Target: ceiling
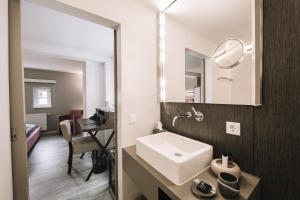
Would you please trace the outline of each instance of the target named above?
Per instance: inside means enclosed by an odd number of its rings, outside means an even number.
[[[23,67],[29,69],[35,69],[51,71],[65,72],[72,73],[83,73],[84,63],[79,61],[72,60],[64,58],[60,58],[51,56],[37,52],[31,51],[24,51],[22,56],[26,58],[24,59],[23,60]]]
[[[32,63],[35,56],[40,58],[46,56],[49,61],[49,58],[73,60],[82,62],[89,60],[100,62],[104,62],[108,59],[112,58],[114,54],[114,30],[110,28],[69,15],[44,7],[38,5],[24,0],[22,3],[22,37],[25,62]]]
[[[140,2],[145,4],[154,9],[161,10],[163,10],[167,8],[174,0],[139,0]]]
[[[219,43],[225,39],[232,37],[237,37],[247,42],[251,40],[252,16],[252,0],[178,0],[173,4],[166,10],[166,14],[182,24],[188,27],[196,32],[200,34],[209,40],[215,43]],[[172,2],[172,0],[142,0],[153,6],[159,8],[159,2]]]

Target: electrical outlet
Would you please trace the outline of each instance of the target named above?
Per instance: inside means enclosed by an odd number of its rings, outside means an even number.
[[[229,134],[240,136],[240,123],[234,122],[227,122],[226,120],[226,133]]]
[[[129,123],[131,124],[135,124],[137,121],[137,114],[133,113],[129,115]]]

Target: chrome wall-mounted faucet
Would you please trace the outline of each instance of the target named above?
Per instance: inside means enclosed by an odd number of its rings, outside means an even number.
[[[176,121],[177,119],[182,118],[191,118],[192,117],[192,113],[191,112],[187,112],[184,114],[180,114],[173,117],[172,126],[175,127]]]
[[[204,114],[200,111],[196,111],[194,107],[192,107],[192,109],[194,113],[194,117],[196,121],[203,121],[204,117]]]
[[[173,117],[172,125],[174,128],[176,124],[176,120],[180,118],[192,118],[192,116],[193,116],[191,112],[187,112],[184,114],[180,114],[177,110],[178,115],[177,115]],[[199,111],[195,111],[197,110],[193,107],[191,107],[194,113],[194,116],[195,120],[201,122],[199,121],[203,121],[204,117],[203,113]]]

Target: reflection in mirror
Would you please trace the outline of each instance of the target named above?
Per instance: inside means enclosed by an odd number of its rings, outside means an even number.
[[[163,85],[163,102],[211,103],[216,104],[223,104],[260,105],[261,67],[261,25],[260,21],[261,17],[261,0],[180,0],[176,0],[164,13],[164,24],[159,28],[163,28],[164,39],[160,38],[163,43],[160,54],[163,55],[163,75],[161,79],[164,80]]]
[[[215,50],[215,51],[213,55],[213,59],[214,61],[217,66],[222,68],[229,69],[237,66],[242,63],[242,62],[245,58],[244,49],[244,45],[242,41],[238,39],[229,39],[219,44]]]
[[[190,50],[186,49],[185,56],[185,102],[188,103],[203,103],[204,101],[204,91],[205,65],[205,56],[199,54]]]

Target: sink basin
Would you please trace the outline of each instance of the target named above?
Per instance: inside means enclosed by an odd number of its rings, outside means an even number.
[[[192,178],[208,166],[209,166],[212,159],[213,153],[213,146],[194,140],[169,132],[164,132],[156,134],[138,138],[136,142],[136,154],[148,163],[176,185],[181,185]]]

